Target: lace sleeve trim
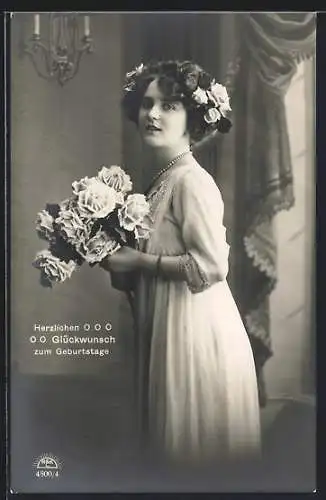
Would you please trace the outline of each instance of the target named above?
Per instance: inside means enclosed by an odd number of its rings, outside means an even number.
[[[190,254],[186,254],[182,256],[181,255],[179,264],[181,273],[185,276],[190,291],[194,293],[198,293],[207,289],[210,285],[209,281],[205,273]]]

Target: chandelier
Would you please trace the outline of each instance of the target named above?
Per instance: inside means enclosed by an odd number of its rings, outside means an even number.
[[[33,32],[30,38],[25,45],[25,52],[30,56],[35,69],[39,76],[48,80],[55,80],[61,85],[72,79],[78,72],[80,61],[84,53],[89,53],[93,51],[92,40],[90,33],[90,16],[76,13],[47,13],[43,15],[34,14],[33,23]]]

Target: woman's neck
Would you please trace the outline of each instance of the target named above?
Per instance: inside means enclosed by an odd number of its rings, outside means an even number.
[[[187,151],[190,151],[190,146],[188,142],[177,147],[167,148],[152,148],[146,151],[150,166],[153,175],[169,165],[170,162],[176,158],[181,154]]]
[[[189,144],[181,148],[177,148],[173,150],[165,151],[162,155],[157,154],[157,150],[156,149],[153,155],[153,150],[151,150],[152,155],[145,161],[143,173],[143,183],[145,188],[147,192],[156,180],[162,176],[166,171],[170,170],[171,167],[174,168],[174,165],[179,165],[182,160],[184,156],[191,152]]]

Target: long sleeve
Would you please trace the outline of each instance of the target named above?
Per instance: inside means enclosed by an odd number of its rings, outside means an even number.
[[[220,192],[212,177],[203,168],[199,167],[186,173],[175,186],[172,199],[173,213],[180,228],[186,251],[181,261],[184,268],[188,285],[191,291],[195,293],[204,290],[216,282],[226,279],[228,272],[229,245],[226,240],[226,230],[223,224],[224,206]]]

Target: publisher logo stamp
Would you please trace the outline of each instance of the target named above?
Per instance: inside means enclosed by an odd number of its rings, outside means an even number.
[[[34,473],[35,477],[42,479],[49,479],[58,478],[62,469],[62,462],[56,457],[50,453],[45,453],[40,456],[36,458],[33,464]]]

